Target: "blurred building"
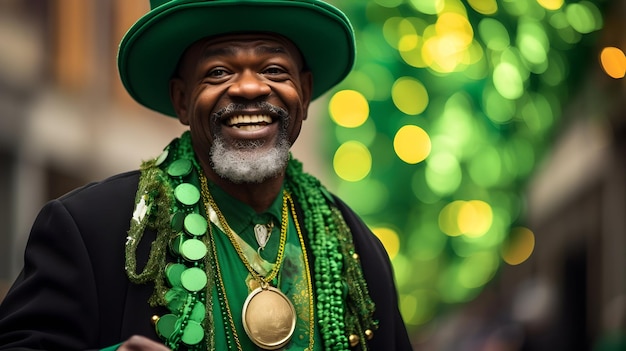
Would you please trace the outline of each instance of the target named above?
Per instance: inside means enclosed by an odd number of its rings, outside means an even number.
[[[116,61],[118,43],[133,22],[149,10],[149,1],[107,0],[0,0],[0,195],[4,200],[0,202],[0,300],[21,268],[24,247],[33,220],[44,203],[88,182],[99,180],[120,172],[137,169],[142,161],[157,156],[168,143],[186,129],[174,118],[169,118],[140,106],[129,97],[119,80]],[[305,164],[306,170],[323,178],[324,168],[314,154],[306,152],[306,146],[315,142],[316,118],[308,118],[294,152]],[[313,115],[318,104],[312,104]]]
[[[0,166],[0,192],[4,200],[0,206],[0,279],[4,285],[15,277],[21,266],[23,248],[32,221],[44,202],[60,195],[77,186],[119,171],[137,168],[140,160],[152,157],[176,134],[177,121],[159,117],[133,103],[125,93],[117,76],[115,56],[118,43],[128,26],[148,9],[147,1],[94,1],[72,0],[47,1],[0,0]]]

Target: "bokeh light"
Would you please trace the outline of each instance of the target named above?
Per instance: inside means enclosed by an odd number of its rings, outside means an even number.
[[[616,47],[606,47],[602,49],[600,55],[600,59],[603,70],[612,78],[618,79],[623,78],[626,74],[626,56],[622,50]]]
[[[336,174],[343,179],[349,181],[358,181],[366,177],[369,173],[371,169],[371,165],[372,161],[370,151],[362,144],[355,141],[348,141],[340,146],[337,150],[333,159],[333,164]]]
[[[603,23],[601,14],[598,8],[592,3],[588,1],[582,1],[580,2],[567,5],[565,14],[570,25],[578,32],[584,34],[592,32],[601,28]]]
[[[419,80],[409,77],[402,77],[395,82],[392,88],[392,98],[397,108],[404,113],[410,115],[417,115],[423,112],[427,107],[429,100],[428,93],[425,87]]]
[[[445,4],[445,0],[410,0],[410,4],[414,6],[416,10],[422,13],[429,15],[434,15],[440,13],[444,8]]]
[[[329,103],[329,113],[332,119],[339,125],[344,127],[353,128],[360,126],[366,121],[369,115],[369,104],[362,94],[353,90],[344,90],[334,94]]]
[[[546,9],[549,10],[556,10],[560,9],[563,5],[564,4],[564,0],[537,0],[538,3]]]
[[[506,242],[502,247],[501,253],[504,261],[511,265],[518,265],[526,261],[531,255],[534,250],[535,244],[535,238],[534,234],[530,229],[523,227],[514,227],[511,231]]]
[[[497,2],[494,0],[468,0],[468,4],[477,12],[483,15],[491,15],[496,13],[498,9]]]
[[[493,220],[493,214],[490,206],[485,202],[478,200],[471,200],[463,203],[459,210],[458,217],[458,229],[464,234],[471,237],[476,237],[484,235],[488,231],[492,224]]]
[[[487,233],[493,222],[493,213],[491,207],[485,202],[478,200],[465,201],[457,200],[445,206],[441,211],[439,215],[439,225],[441,230],[447,235],[452,236],[466,235],[469,237],[479,237]]]
[[[396,231],[388,227],[375,227],[377,228],[372,228],[372,232],[377,236],[385,248],[390,259],[394,259],[398,253],[400,248],[400,244],[399,237]]]
[[[328,151],[333,157],[337,193],[373,228],[392,258],[399,291],[401,312],[409,328],[418,328],[432,321],[446,305],[466,302],[476,297],[497,273],[503,262],[509,265],[522,264],[532,258],[535,242],[532,230],[524,226],[524,186],[546,151],[563,120],[562,110],[566,99],[573,95],[581,65],[599,64],[609,77],[619,79],[626,75],[626,54],[616,45],[594,53],[591,39],[604,24],[602,2],[575,0],[375,0],[349,2],[343,6],[356,29],[358,58],[354,70],[336,89],[330,97],[328,110],[333,122]]]
[[[462,179],[462,169],[457,158],[453,154],[446,152],[438,152],[430,157],[427,163],[426,170],[426,182],[429,188],[435,193],[441,196],[449,195],[455,192],[460,186]]]
[[[429,156],[431,149],[431,142],[427,133],[420,127],[413,125],[408,125],[402,127],[396,134],[394,140],[394,149],[399,158],[405,162],[411,164],[415,164],[421,162]]]

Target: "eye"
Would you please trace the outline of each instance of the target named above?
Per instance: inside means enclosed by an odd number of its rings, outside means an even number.
[[[271,65],[261,72],[263,74],[267,76],[271,79],[287,79],[289,76],[289,71],[280,66],[275,65]]]
[[[284,73],[284,70],[276,66],[274,66],[267,68],[265,71],[265,73],[270,74],[277,74]]]
[[[222,78],[229,74],[229,73],[226,69],[221,67],[216,67],[218,68],[214,68],[208,71],[206,75],[207,78]]]

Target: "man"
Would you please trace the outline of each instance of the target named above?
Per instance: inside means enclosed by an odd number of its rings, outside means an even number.
[[[80,350],[84,349],[155,350],[178,349],[201,350],[410,350],[411,346],[397,306],[397,297],[389,261],[381,244],[347,206],[324,189],[315,178],[302,172],[301,166],[288,152],[298,136],[310,102],[344,78],[352,67],[355,55],[353,32],[347,17],[334,7],[317,0],[151,0],[152,9],[132,27],[121,42],[118,60],[121,78],[128,91],[140,104],[177,118],[191,129],[166,147],[160,156],[143,164],[140,171],[122,174],[82,188],[46,205],[34,224],[26,251],[24,268],[0,308],[0,349]]]

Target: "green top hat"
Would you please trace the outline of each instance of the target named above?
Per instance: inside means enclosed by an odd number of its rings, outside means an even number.
[[[352,27],[347,17],[340,10],[320,0],[151,0],[151,11],[139,19],[129,30],[120,43],[118,55],[118,67],[121,79],[129,94],[137,101],[147,107],[170,116],[176,116],[170,101],[168,81],[172,76],[183,53],[193,43],[203,38],[227,33],[260,32],[277,33],[291,40],[300,50],[308,67],[313,72],[313,99],[318,97],[345,78],[353,67],[355,56],[355,42]]]

